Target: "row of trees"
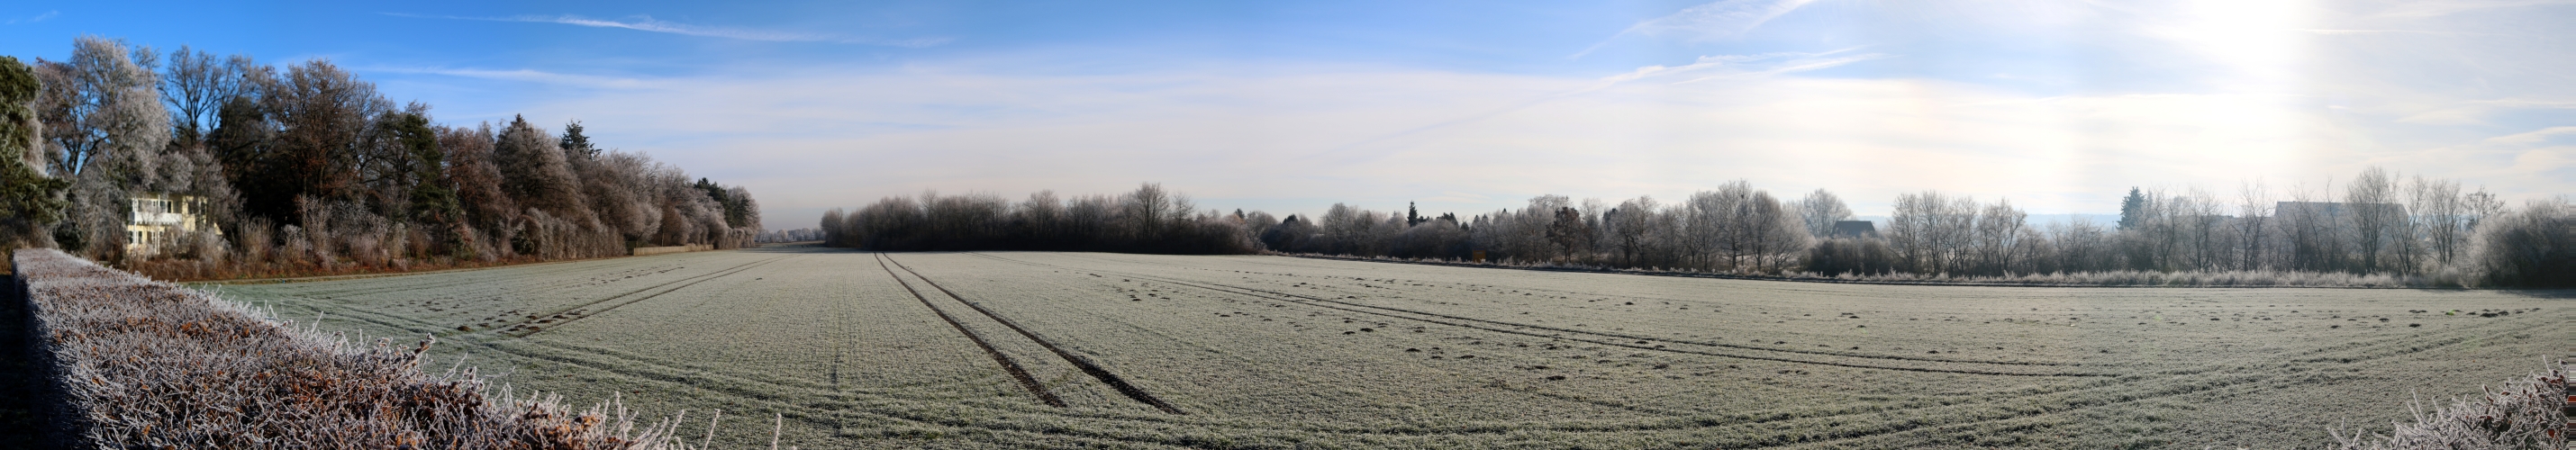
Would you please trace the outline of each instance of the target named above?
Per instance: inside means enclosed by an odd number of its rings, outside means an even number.
[[[142,263],[173,259],[208,263],[357,266],[530,258],[577,258],[624,254],[631,247],[694,244],[736,247],[750,243],[760,226],[757,204],[747,190],[713,183],[642,155],[601,149],[573,122],[556,134],[516,117],[507,124],[444,125],[434,122],[428,104],[396,104],[353,74],[321,59],[275,68],[239,55],[221,58],[185,47],[166,54],[98,37],[81,37],[67,61],[0,62],[1,135],[17,159],[3,180],[10,220],[0,239],[16,246],[54,246],[103,261]],[[160,199],[194,217],[193,232],[137,235],[126,230],[136,217],[136,199]]]
[[[1060,198],[1051,191],[1040,191],[1017,203],[989,194],[943,196],[929,192],[916,197],[889,197],[855,211],[831,210],[820,221],[825,245],[889,251],[1036,250],[1198,254],[1237,254],[1258,251],[1241,217],[1198,211],[1190,198],[1149,183],[1123,195],[1088,195]]]
[[[1373,211],[1336,203],[1320,216],[1278,218],[1263,212],[1193,212],[1188,201],[1152,185],[1124,197],[1094,196],[1062,201],[1044,191],[1017,205],[989,195],[896,197],[846,215],[836,210],[823,221],[831,245],[887,250],[960,250],[1001,249],[1232,253],[1260,251],[1384,257],[1698,270],[1750,274],[1907,274],[1984,277],[2107,272],[2245,272],[2385,274],[2448,283],[2548,286],[2576,285],[2576,218],[2562,200],[2542,201],[2514,210],[2484,191],[2464,191],[2456,181],[2410,178],[2371,167],[2333,196],[2319,190],[2293,189],[2283,198],[2253,183],[2226,200],[2204,191],[2131,190],[2118,224],[2073,221],[2040,225],[2006,199],[1990,202],[1933,191],[1898,195],[1890,218],[1868,234],[1838,234],[1836,224],[1854,217],[1840,197],[1822,189],[1788,201],[1739,180],[1670,204],[1645,196],[1613,203],[1549,195],[1532,198],[1526,207],[1466,217]]]
[[[1563,196],[1539,196],[1521,210],[1501,210],[1461,220],[1453,214],[1425,218],[1412,210],[1400,217],[1336,203],[1318,220],[1293,216],[1253,231],[1267,248],[1287,252],[1449,259],[1468,258],[1482,250],[1488,258],[1631,267],[1689,267],[1775,271],[1793,267],[1811,240],[1806,202],[1784,202],[1739,180],[1714,190],[1695,193],[1680,203],[1666,204],[1647,196],[1610,204],[1592,199],[1578,204]],[[1829,215],[1820,221],[1830,228],[1831,220],[1848,219],[1850,212],[1830,193],[1818,191],[1809,198]],[[1269,224],[1268,214],[1251,213],[1250,223]]]
[[[818,228],[799,228],[797,229],[771,230],[762,232],[754,239],[758,243],[788,243],[797,242],[820,241],[825,238],[824,232]]]

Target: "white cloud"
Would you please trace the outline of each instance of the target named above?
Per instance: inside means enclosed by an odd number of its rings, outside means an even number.
[[[1665,66],[1659,65],[1642,67],[1630,72],[1602,78],[1604,82],[1617,83],[1642,79],[1708,71],[1719,71],[1732,76],[1780,74],[1836,66],[1864,60],[1889,57],[1878,53],[1848,56],[1835,56],[1859,49],[1855,47],[1822,52],[1779,52],[1749,55],[1721,55],[1701,56],[1691,64],[1679,66]]]
[[[1678,35],[1688,40],[1703,41],[1734,37],[1751,31],[1764,23],[1797,9],[1815,0],[1722,0],[1686,8],[1672,14],[1639,22],[1569,57],[1580,58],[1621,37],[1633,34],[1656,36]]]
[[[2571,134],[2576,134],[2576,126],[2555,126],[2511,135],[2501,136],[2486,139],[2485,142],[2504,144],[2534,144],[2544,142],[2555,136]]]
[[[2384,17],[2421,18],[2445,16],[2465,12],[2481,10],[2551,5],[2563,5],[2576,4],[2576,0],[2431,0],[2406,2],[2381,12],[2377,15]]]
[[[51,10],[34,16],[23,18],[13,18],[4,22],[0,22],[0,24],[13,25],[23,23],[33,23],[45,21],[59,17],[60,14],[58,10]]]
[[[1896,193],[1935,189],[1991,200],[2003,196],[2036,213],[2108,213],[2129,186],[2226,189],[2248,179],[2314,187],[2371,165],[2491,187],[2516,199],[2576,192],[2576,149],[2564,145],[2576,96],[2559,74],[2575,72],[2547,15],[2511,26],[2486,26],[2340,10],[2336,4],[2150,1],[2098,16],[2068,12],[2065,24],[1996,35],[2067,47],[2033,56],[1955,48],[1885,45],[1828,51],[1720,55],[1593,76],[1548,76],[1272,63],[1094,75],[1033,75],[1024,61],[917,61],[898,68],[733,69],[739,75],[633,79],[508,70],[423,70],[432,73],[553,85],[615,87],[546,95],[530,107],[530,117],[581,116],[604,141],[755,188],[769,206],[785,209],[856,205],[878,197],[938,190],[1114,192],[1155,180],[1211,201],[1209,207],[1261,206],[1275,213],[1310,213],[1338,200],[1388,210],[1419,199],[1425,212],[1477,213],[1543,193],[1614,199],[1646,194],[1668,199],[1739,177],[1781,194],[1825,188],[1841,193],[1863,212],[1881,211]],[[1709,14],[1644,21],[1620,33],[1719,40],[1779,16]],[[1904,69],[1964,63],[1994,65],[2007,73],[1951,81]],[[1862,67],[1885,78],[1819,77],[1804,71],[1877,60]],[[1742,11],[1790,11],[1805,2],[1719,2]],[[2054,79],[2047,89],[2033,89],[2026,76]]]
[[[566,74],[526,69],[502,70],[438,68],[385,67],[366,67],[355,69],[361,72],[418,74],[428,74],[494,80],[530,82],[572,87],[622,89],[635,89],[652,87],[654,82],[635,78]]]
[[[594,19],[571,15],[548,16],[532,15],[497,17],[433,16],[393,13],[385,14],[406,17],[463,20],[541,23],[549,23],[604,28],[616,28],[650,32],[745,40],[781,42],[827,42],[917,48],[935,46],[949,41],[944,38],[882,39],[849,37],[836,34],[742,29],[693,25],[657,20],[646,15],[624,20]]]
[[[994,75],[918,66],[903,71],[786,73],[768,77],[646,80],[632,89],[571,96],[535,106],[529,117],[581,116],[600,139],[752,186],[768,205],[784,208],[851,206],[886,195],[979,190],[1015,195],[1044,188],[1066,193],[1112,192],[1155,180],[1204,198],[1312,198],[1314,210],[1337,200],[1390,209],[1420,199],[1426,211],[1470,212],[1507,207],[1541,192],[1614,199],[1646,194],[1668,199],[1739,177],[1780,193],[1832,188],[1864,211],[1878,209],[1897,193],[1929,189],[1993,198],[2006,197],[2035,212],[2103,212],[2129,185],[2230,186],[2245,179],[2314,180],[2348,176],[2367,164],[2403,161],[2409,173],[2467,177],[2511,163],[2501,154],[2449,161],[2390,159],[2400,147],[2354,140],[2372,133],[2301,99],[2249,94],[2148,94],[2037,97],[1942,81],[1754,77],[1722,83],[1626,83],[1572,95],[1602,80],[1398,70],[1316,73],[1282,69],[1235,73],[1170,73],[1100,76]],[[2524,179],[2506,184],[2519,192],[2567,191],[2569,182]]]
[[[2487,123],[2486,118],[2501,110],[2529,110],[2576,109],[2576,101],[2559,101],[2524,99],[2501,99],[2497,100],[2464,101],[2458,104],[2420,112],[2397,119],[2398,122],[2434,125],[2483,125]]]

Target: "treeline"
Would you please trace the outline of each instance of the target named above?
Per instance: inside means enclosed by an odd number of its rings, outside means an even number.
[[[800,228],[796,229],[762,231],[754,240],[758,243],[780,243],[818,241],[825,240],[825,233],[820,228]]]
[[[748,191],[711,182],[640,154],[601,149],[576,121],[553,133],[517,117],[505,124],[439,125],[423,103],[395,104],[367,82],[323,59],[272,67],[239,55],[221,57],[184,47],[166,54],[104,38],[82,37],[67,61],[0,62],[0,147],[13,156],[1,178],[0,245],[55,248],[165,276],[196,277],[231,271],[303,271],[622,255],[632,247],[705,244],[727,249],[751,243],[760,227],[757,203]],[[162,233],[130,230],[137,223],[156,225]],[[185,224],[156,223],[183,216]]]
[[[2262,186],[2249,184],[2227,199],[2198,189],[2181,192],[2131,189],[2117,223],[2031,223],[2028,213],[2005,200],[1988,201],[1931,191],[1899,195],[1885,224],[1858,222],[1841,197],[1822,189],[1788,200],[1739,180],[1671,203],[1643,196],[1614,203],[1550,195],[1532,198],[1526,207],[1472,215],[1379,212],[1335,203],[1321,217],[1276,217],[1264,212],[1195,213],[1187,200],[1151,184],[1133,194],[1060,200],[1046,191],[1016,205],[991,195],[894,197],[853,213],[827,214],[823,226],[829,245],[885,250],[1066,250],[1171,253],[1275,252],[1501,263],[1674,270],[1752,275],[1853,276],[1911,280],[2007,279],[2043,283],[2048,276],[2074,285],[2103,280],[2220,280],[2225,283],[2313,284],[2315,280],[2369,279],[2402,285],[2576,287],[2576,211],[2561,198],[2510,208],[2489,192],[2463,190],[2457,181],[2402,177],[2370,167],[2335,195],[2303,189],[2278,198]],[[2182,278],[2150,274],[2210,274]]]
[[[1267,248],[1283,252],[1467,260],[1480,252],[1490,261],[1630,268],[1678,269],[1745,274],[1907,274],[1940,277],[1997,277],[2106,272],[2245,272],[2385,274],[2437,285],[2576,286],[2576,218],[2563,200],[2538,201],[2515,210],[2485,191],[2464,191],[2457,181],[2402,177],[2370,167],[2334,195],[2304,190],[2277,198],[2262,186],[2248,185],[2228,199],[2200,190],[2181,192],[2133,189],[2124,201],[2118,224],[2075,221],[2037,226],[2006,199],[1990,202],[1932,191],[1898,195],[1887,223],[1870,225],[1870,233],[1843,233],[1835,226],[1853,215],[1837,195],[1820,189],[1795,200],[1781,200],[1740,180],[1669,205],[1646,196],[1611,204],[1593,199],[1578,205],[1561,196],[1540,196],[1518,211],[1504,210],[1465,218],[1365,211],[1337,204],[1318,220],[1292,216],[1255,232]]]
[[[825,245],[887,251],[1042,250],[1185,254],[1237,254],[1257,252],[1258,246],[1249,239],[1243,217],[1198,211],[1191,199],[1150,183],[1124,195],[1089,195],[1060,198],[1051,191],[1040,191],[1017,203],[989,194],[943,196],[928,192],[917,197],[889,197],[855,211],[827,211],[821,221]]]

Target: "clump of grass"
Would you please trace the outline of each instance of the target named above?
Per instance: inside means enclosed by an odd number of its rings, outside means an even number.
[[[2562,362],[2543,372],[2510,381],[2499,387],[2488,388],[2483,396],[2458,399],[2453,405],[2425,413],[2421,404],[2409,405],[2414,413],[2414,423],[2396,423],[2388,434],[2376,434],[2363,430],[2352,430],[2349,435],[2337,430],[2329,430],[2343,449],[2568,449],[2570,380],[2567,366]]]
[[[414,448],[653,449],[685,447],[673,435],[678,419],[644,423],[612,399],[577,414],[552,395],[526,399],[486,397],[484,381],[471,369],[428,376],[416,368],[432,340],[399,346],[383,338],[370,345],[354,345],[345,336],[295,328],[209,294],[106,268],[47,248],[15,252],[16,285],[32,310],[39,356],[47,359],[63,397],[59,435],[69,448]]]

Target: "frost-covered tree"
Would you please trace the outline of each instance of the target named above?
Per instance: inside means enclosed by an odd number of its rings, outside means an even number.
[[[2375,166],[2367,168],[2347,185],[2344,205],[2346,219],[2350,224],[2355,251],[2360,255],[2359,269],[2366,272],[2384,270],[2383,255],[2389,251],[2401,231],[2397,228],[2404,223],[2406,214],[2397,202],[2399,194],[2395,175]]]
[[[60,63],[47,63],[38,76],[43,79],[46,93],[40,96],[39,118],[47,123],[45,137],[52,149],[47,166],[70,181],[67,217],[56,226],[54,236],[58,243],[93,257],[108,258],[121,253],[127,237],[123,230],[131,192],[150,190],[170,182],[172,177],[194,172],[186,167],[173,167],[164,150],[169,141],[169,116],[158,99],[157,76],[150,67],[158,58],[149,48],[130,49],[123,42],[96,37],[77,38],[70,60]]]
[[[1813,236],[1823,237],[1832,235],[1837,221],[1851,220],[1854,215],[1845,203],[1836,195],[1824,189],[1817,189],[1796,203],[1798,214],[1809,233]]]
[[[500,170],[503,190],[521,206],[556,217],[579,221],[588,220],[592,215],[584,208],[587,202],[564,152],[547,133],[529,124],[523,116],[518,116],[500,130],[493,146],[493,162]]]

